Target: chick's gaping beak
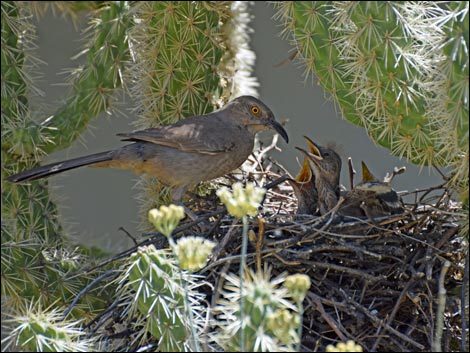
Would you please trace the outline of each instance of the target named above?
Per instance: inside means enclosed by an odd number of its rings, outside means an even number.
[[[323,157],[320,151],[320,150],[319,146],[308,137],[304,135],[303,137],[304,137],[309,147],[309,151],[311,152],[306,155],[313,161],[319,161],[323,160]]]

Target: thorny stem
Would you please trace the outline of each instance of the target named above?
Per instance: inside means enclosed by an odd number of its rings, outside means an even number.
[[[247,249],[248,239],[248,220],[246,215],[242,217],[243,227],[242,241],[241,258],[240,268],[239,272],[240,280],[240,335],[240,351],[243,352],[245,351],[245,346],[244,323],[244,296],[243,292],[244,282],[244,272],[246,264]]]
[[[298,300],[297,303],[298,309],[298,313],[300,321],[297,331],[298,339],[296,352],[301,352],[301,342],[303,326],[303,310],[304,312],[303,305],[303,300]]]
[[[197,339],[192,310],[191,311],[191,306],[189,301],[187,281],[183,277],[183,271],[180,266],[179,269],[180,280],[183,285],[184,291],[184,298],[185,308],[186,314],[189,320],[190,329],[191,333],[191,339],[193,343],[193,348],[195,352],[200,352],[201,350]],[[170,235],[168,238],[170,246],[172,250],[173,255],[177,262],[179,267],[179,261],[175,249],[176,244]]]

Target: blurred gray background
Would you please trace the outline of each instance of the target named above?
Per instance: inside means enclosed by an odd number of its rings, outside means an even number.
[[[276,66],[289,57],[291,45],[279,37],[280,29],[272,18],[274,11],[273,6],[265,2],[255,2],[252,10],[254,17],[251,26],[254,31],[252,35],[252,47],[257,56],[255,72],[260,84],[259,91],[260,97],[274,112],[278,121],[288,120],[286,127],[291,143],[279,142],[282,152],[271,154],[295,176],[298,170],[297,158],[303,158],[294,146],[306,147],[302,135],[306,135],[321,144],[334,142],[343,159],[342,184],[349,186],[346,163],[348,157],[352,157],[360,178],[360,161],[364,160],[375,175],[381,178],[395,166],[407,166],[407,172],[394,180],[394,188],[399,191],[420,189],[439,184],[442,178],[426,168],[419,172],[419,168],[391,155],[388,150],[375,145],[367,136],[364,130],[344,121],[336,111],[333,103],[327,100],[322,89],[310,81],[304,82],[301,68],[294,61]],[[51,178],[54,196],[59,202],[64,224],[73,238],[89,246],[99,246],[111,251],[124,250],[131,242],[118,228],[123,227],[133,234],[137,234],[138,206],[134,196],[137,191],[133,189],[137,177],[132,172],[106,169],[82,168]],[[64,98],[66,74],[62,74],[66,69],[76,67],[77,62],[70,59],[81,50],[80,33],[88,25],[83,21],[77,31],[70,21],[48,15],[38,23],[39,57],[48,64],[40,68],[44,75],[37,85],[47,94],[43,100],[51,106],[45,109],[45,115],[52,114],[60,99]],[[122,145],[115,133],[135,130],[132,124],[134,117],[127,111],[132,102],[124,99],[120,108],[123,114],[108,116],[104,114],[93,121],[81,140],[68,149],[51,155],[48,162],[106,150]],[[268,144],[271,140],[272,132],[264,132],[260,138]]]

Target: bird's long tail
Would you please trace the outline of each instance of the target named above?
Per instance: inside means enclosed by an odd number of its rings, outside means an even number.
[[[113,159],[114,151],[108,151],[89,155],[50,164],[38,167],[7,177],[6,180],[12,182],[17,183],[25,181],[29,181],[47,177],[59,173],[72,169],[84,166],[111,160]]]

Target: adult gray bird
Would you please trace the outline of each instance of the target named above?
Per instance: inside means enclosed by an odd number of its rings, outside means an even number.
[[[17,183],[39,179],[82,166],[103,167],[132,170],[139,174],[146,173],[156,176],[160,182],[172,189],[172,201],[179,204],[187,189],[201,182],[223,176],[240,166],[252,152],[254,145],[254,138],[257,133],[271,128],[277,131],[287,143],[288,136],[284,128],[276,121],[272,112],[262,101],[250,96],[241,96],[226,104],[222,109],[206,115],[191,117],[170,125],[156,127],[134,132],[117,134],[132,143],[112,150],[54,163],[27,170],[17,174],[9,176],[6,180]]]

